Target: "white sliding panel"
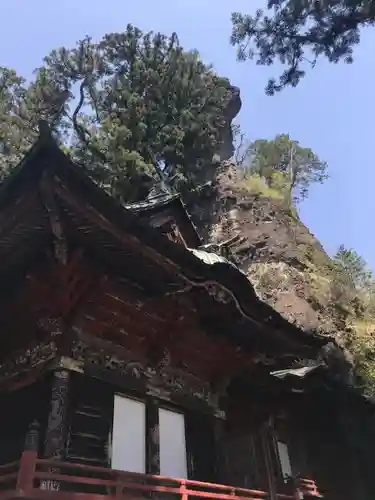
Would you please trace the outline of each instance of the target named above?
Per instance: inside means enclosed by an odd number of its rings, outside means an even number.
[[[287,445],[285,443],[278,441],[277,444],[278,451],[281,468],[282,473],[284,480],[288,479],[288,478],[292,477],[292,471],[290,459]]]
[[[114,402],[114,411],[112,437],[112,455],[111,468],[132,472],[145,473],[145,463],[146,439],[145,435],[146,423],[146,409],[144,403],[136,400],[124,397],[119,395],[115,395]]]
[[[160,457],[160,475],[178,478],[187,478],[187,461],[186,450],[185,427],[185,420],[183,414],[159,408]]]

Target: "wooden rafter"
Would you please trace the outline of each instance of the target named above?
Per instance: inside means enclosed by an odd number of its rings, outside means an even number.
[[[96,227],[98,227],[112,235],[121,243],[144,256],[144,258],[157,262],[161,267],[170,270],[177,268],[175,264],[162,256],[152,248],[140,245],[138,240],[134,235],[127,233],[126,235],[119,231],[102,215],[92,206],[87,204],[84,205],[78,202],[56,177],[55,178],[55,191],[58,196],[84,218],[93,221]]]

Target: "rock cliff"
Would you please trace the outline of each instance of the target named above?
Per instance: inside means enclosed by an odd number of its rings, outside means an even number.
[[[189,208],[206,243],[222,245],[226,247],[237,264],[248,276],[260,297],[271,305],[286,318],[304,330],[317,332],[334,337],[338,345],[344,348],[345,356],[353,363],[352,354],[346,349],[351,333],[351,321],[360,314],[361,304],[353,291],[345,288],[337,279],[337,271],[332,261],[319,242],[298,217],[296,211],[286,206],[282,198],[259,188],[259,184],[254,186],[245,179],[241,170],[229,162],[223,162],[216,172],[215,178],[200,194],[199,202]]]

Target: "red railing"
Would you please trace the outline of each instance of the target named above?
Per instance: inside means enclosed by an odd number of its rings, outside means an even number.
[[[323,498],[319,491],[315,482],[315,481],[307,479],[302,478],[298,480],[298,485],[300,490],[304,495],[308,497]]]
[[[117,500],[168,497],[164,500],[188,500],[193,497],[215,500],[271,500],[269,494],[264,491],[247,489],[189,480],[175,479],[167,477],[130,473],[104,468],[54,460],[39,459],[34,451],[25,451],[22,455],[20,461],[5,465],[0,467],[0,500],[15,498],[42,500],[85,500],[106,500],[111,497]],[[317,491],[313,494],[315,483],[305,479],[306,484],[301,484],[302,488],[295,490],[293,494],[277,494],[275,500],[301,500],[304,487],[309,491],[310,496],[319,496]]]

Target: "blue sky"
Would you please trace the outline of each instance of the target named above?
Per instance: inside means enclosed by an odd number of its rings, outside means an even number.
[[[375,100],[372,93],[375,74],[375,59],[372,55],[375,39],[375,30],[365,32],[356,51],[356,63],[350,67],[343,64],[334,66],[321,61],[296,89],[288,89],[273,97],[264,96],[264,89],[267,77],[278,68],[260,68],[251,63],[236,63],[235,51],[228,43],[231,28],[230,15],[232,11],[249,12],[263,6],[264,0],[234,0],[227,2],[220,0],[139,0],[131,2],[124,0],[0,0],[0,13],[2,27],[0,34],[0,65],[12,67],[27,78],[49,51],[60,46],[70,46],[87,34],[98,40],[105,32],[121,31],[129,22],[144,30],[160,31],[166,34],[177,32],[184,47],[188,49],[196,48],[207,63],[212,63],[217,71],[240,87],[243,103],[239,120],[249,139],[271,138],[278,133],[288,133],[303,145],[310,148],[329,164],[331,178],[322,186],[317,186],[301,208],[301,217],[331,254],[340,243],[355,248],[375,270],[375,238],[372,232],[374,225],[371,220],[375,210],[375,178],[374,159],[371,152],[374,139]]]

